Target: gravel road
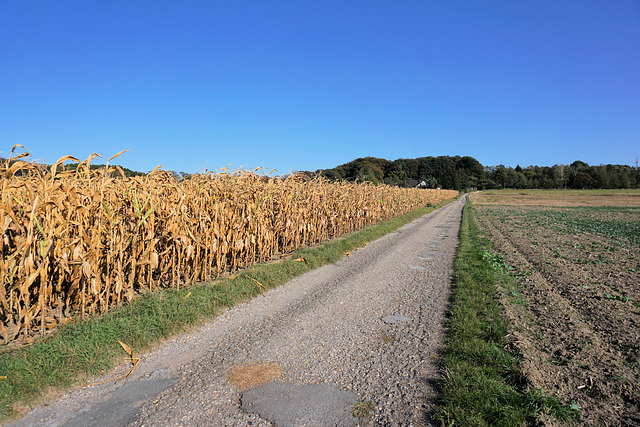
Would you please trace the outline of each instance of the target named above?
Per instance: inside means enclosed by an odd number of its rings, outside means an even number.
[[[389,426],[429,425],[428,414],[436,397],[434,382],[438,377],[437,352],[442,342],[443,324],[450,291],[451,266],[456,250],[462,209],[465,197],[422,217],[350,254],[337,263],[312,271],[233,309],[191,332],[171,340],[143,356],[137,370],[125,380],[80,389],[33,411],[11,425],[20,426],[337,426]],[[355,418],[354,407],[363,416]]]

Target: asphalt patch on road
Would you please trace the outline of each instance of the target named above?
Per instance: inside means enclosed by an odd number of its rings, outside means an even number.
[[[430,260],[434,259],[437,255],[439,255],[443,253],[443,251],[433,249],[435,250],[427,250],[420,252],[417,256],[419,259],[424,260]]]
[[[334,426],[347,427],[354,426],[357,420],[352,413],[352,407],[359,399],[355,393],[338,389],[326,384],[312,384],[300,386],[289,383],[270,383],[242,392],[241,403],[242,410],[248,413],[257,414],[262,418],[271,422],[276,426]]]
[[[384,323],[391,324],[395,324],[397,323],[402,324],[410,322],[411,320],[410,318],[405,316],[399,315],[389,315],[384,317],[383,316],[382,320]]]
[[[144,402],[150,399],[158,396],[164,391],[174,385],[177,379],[154,379],[152,380],[129,381],[115,391],[109,399],[93,406],[87,411],[82,412],[68,420],[62,427],[74,427],[78,426],[93,427],[118,427],[123,426],[135,421],[137,413]]]

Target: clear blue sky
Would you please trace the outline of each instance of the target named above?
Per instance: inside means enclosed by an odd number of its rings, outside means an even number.
[[[640,4],[639,0],[467,1],[304,1],[186,1],[57,1],[0,0],[0,155],[7,157],[13,144],[24,144],[36,157],[51,163],[67,153],[83,159],[95,151],[106,159],[120,150],[131,148],[117,162],[134,170],[148,171],[161,164],[165,169],[188,172],[232,166],[275,168],[281,173],[333,167],[365,155],[393,159],[445,155],[471,155],[485,165],[550,165],[581,160],[591,164],[633,164],[640,155]]]

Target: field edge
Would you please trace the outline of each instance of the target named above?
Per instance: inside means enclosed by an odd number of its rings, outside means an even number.
[[[447,334],[440,361],[442,376],[440,383],[441,399],[431,418],[442,426],[467,425],[485,426],[492,425],[535,425],[541,413],[559,420],[570,422],[580,417],[575,407],[531,387],[522,373],[518,356],[508,351],[507,337],[509,328],[499,301],[498,286],[508,287],[512,279],[502,258],[492,253],[490,242],[482,236],[474,217],[472,204],[468,202],[464,209],[460,233],[460,243],[454,265],[451,302],[447,323]]]

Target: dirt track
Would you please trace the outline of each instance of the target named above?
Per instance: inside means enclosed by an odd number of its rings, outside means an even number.
[[[439,374],[435,365],[450,288],[451,263],[455,255],[464,198],[429,214],[345,257],[339,263],[317,269],[226,313],[191,333],[175,339],[144,356],[138,369],[127,380],[81,389],[29,414],[14,425],[79,425],[90,426],[157,425],[222,426],[271,425],[426,425],[435,398],[434,383]],[[357,418],[352,415],[354,406],[365,416]]]

